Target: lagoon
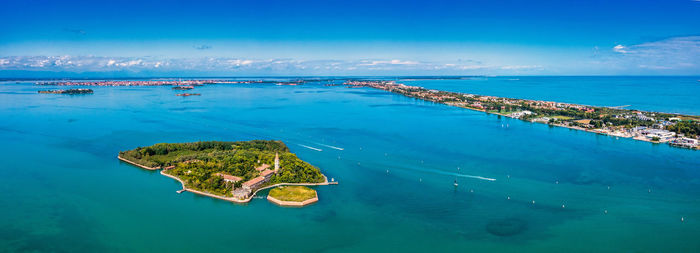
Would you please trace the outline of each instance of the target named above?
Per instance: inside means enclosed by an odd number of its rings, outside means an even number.
[[[278,86],[266,84],[214,85],[195,88],[201,96],[177,97],[171,87],[92,87],[93,95],[70,96],[36,94],[40,88],[28,82],[7,82],[0,85],[0,191],[0,251],[107,252],[199,251],[244,250],[307,252],[425,251],[580,252],[698,252],[700,243],[695,239],[700,232],[700,152],[531,123],[423,101],[366,88],[325,87],[322,83],[297,86]],[[136,168],[115,159],[118,151],[165,142],[187,142],[203,140],[237,141],[255,139],[283,140],[298,157],[322,169],[325,175],[339,181],[340,185],[317,187],[320,202],[303,208],[281,208],[261,198],[242,206],[189,193],[177,194],[179,183],[156,173]],[[497,82],[475,83],[471,80],[424,80],[404,82],[411,85],[488,95],[538,99],[596,105],[626,105],[645,110],[700,114],[700,103],[696,98],[699,78],[661,77],[598,77],[590,86],[611,88],[602,95],[581,87],[581,77],[509,77]],[[505,79],[517,79],[539,85],[507,83],[519,81]],[[626,85],[643,82],[642,88]]]

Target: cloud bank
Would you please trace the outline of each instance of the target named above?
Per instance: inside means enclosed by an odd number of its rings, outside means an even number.
[[[77,56],[70,55],[56,56],[0,56],[0,77],[21,77],[21,75],[41,72],[66,73],[70,76],[80,76],[87,72],[95,76],[132,76],[199,75],[223,76],[266,75],[540,75],[544,74],[565,75],[614,75],[618,74],[635,75],[700,75],[700,36],[683,36],[635,44],[627,44],[617,43],[607,48],[594,46],[591,58],[550,59],[534,57],[524,57],[525,60],[491,59],[466,59],[423,61],[425,60],[395,58],[383,59],[370,58],[349,60],[328,59],[324,60],[306,60],[290,58],[268,59],[229,57],[202,57],[174,58],[149,56],[137,57]],[[211,49],[208,45],[193,46],[200,50]]]
[[[476,64],[472,61],[450,63],[430,62],[394,59],[329,60],[262,59],[251,59],[216,57],[188,58],[130,57],[72,56],[20,56],[0,57],[0,71],[20,70],[25,71],[43,71],[79,73],[86,72],[126,72],[137,73],[178,72],[211,74],[218,75],[274,74],[285,75],[339,75],[362,74],[458,74],[467,72],[478,73],[498,71],[525,72],[532,70],[541,70],[543,66],[535,65],[490,65]]]

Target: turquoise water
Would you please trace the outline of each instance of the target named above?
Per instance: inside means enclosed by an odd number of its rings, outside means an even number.
[[[423,252],[467,251],[478,252],[699,252],[700,243],[700,152],[530,123],[417,100],[365,88],[351,89],[310,84],[302,86],[246,85],[216,85],[195,88],[201,97],[176,97],[170,87],[93,87],[94,95],[72,96],[35,93],[42,88],[27,83],[7,83],[0,85],[0,215],[0,251],[81,252],[191,252],[196,251],[343,252],[390,251]],[[341,183],[336,186],[316,187],[321,201],[306,208],[280,208],[260,198],[241,206],[189,193],[177,194],[179,182],[117,161],[116,152],[159,142],[185,142],[203,140],[247,140],[251,139],[277,139],[285,141],[292,151]],[[648,96],[648,110],[700,112],[697,99],[686,103]],[[687,97],[697,89],[668,79],[665,86],[648,84],[643,90],[655,89],[662,94]],[[570,93],[566,100],[590,104],[621,104],[613,99],[590,96],[588,91],[581,91],[578,97]],[[493,95],[542,96],[561,93],[540,87],[539,92],[516,88]],[[426,81],[426,86],[458,87],[454,80]],[[477,94],[501,89],[470,84]],[[622,105],[646,99],[629,97]],[[642,78],[624,79],[624,83],[641,82]],[[299,145],[323,149],[318,152]],[[583,90],[571,85],[570,91]]]

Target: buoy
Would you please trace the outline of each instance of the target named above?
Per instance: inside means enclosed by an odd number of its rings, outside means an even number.
[[[386,170],[386,173],[389,174],[389,170]]]
[[[604,210],[604,213],[607,214],[608,212],[608,210]]]
[[[651,193],[651,189],[648,189],[648,193]]]
[[[681,217],[681,222],[684,222],[684,217]]]
[[[566,205],[562,204],[562,208],[565,208],[565,206]]]
[[[535,204],[535,202],[536,201],[532,200],[532,204]]]
[[[510,200],[511,199],[510,196],[507,196],[507,200]]]
[[[510,177],[510,175],[507,175],[508,180]]]
[[[559,183],[558,179],[556,182],[555,180],[555,184],[559,184]]]
[[[419,182],[422,182],[422,178],[421,179],[420,177]]]
[[[610,190],[612,188],[609,186],[607,186],[607,189]]]
[[[470,193],[473,193],[475,191],[472,189],[470,189]]]

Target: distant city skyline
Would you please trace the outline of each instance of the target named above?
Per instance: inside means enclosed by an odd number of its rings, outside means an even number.
[[[237,76],[324,75],[700,75],[700,8],[700,2],[691,0],[665,1],[411,1],[362,1],[250,1],[180,1],[175,3],[152,1],[118,1],[106,3],[95,1],[4,1],[0,13],[4,20],[0,26],[0,77],[63,77]]]

